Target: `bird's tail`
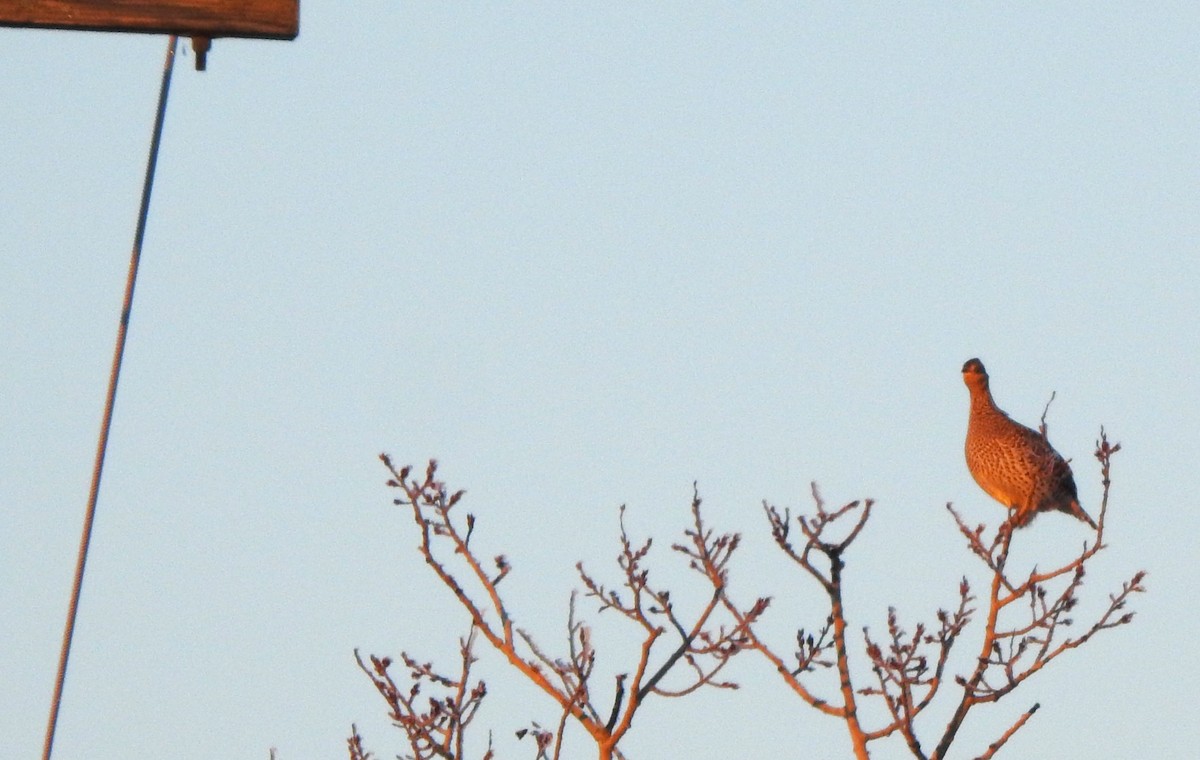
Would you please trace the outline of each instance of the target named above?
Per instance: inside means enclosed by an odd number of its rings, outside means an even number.
[[[1076,498],[1071,500],[1059,508],[1065,512],[1088,524],[1094,530],[1098,530],[1097,524],[1086,512],[1081,506]]]

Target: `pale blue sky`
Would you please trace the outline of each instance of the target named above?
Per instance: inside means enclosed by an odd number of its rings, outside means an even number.
[[[851,626],[881,628],[890,602],[911,622],[953,602],[958,576],[979,577],[943,508],[951,500],[974,520],[999,520],[999,508],[972,484],[961,457],[967,395],[958,370],[973,355],[987,363],[998,402],[1019,419],[1034,424],[1052,390],[1051,438],[1074,463],[1084,505],[1095,512],[1101,485],[1091,450],[1101,423],[1120,441],[1106,551],[1088,574],[1083,620],[1137,568],[1151,571],[1135,625],[1101,636],[968,722],[958,750],[971,757],[1035,700],[1043,707],[1009,746],[1008,758],[1192,757],[1200,733],[1186,689],[1199,678],[1194,595],[1200,305],[1200,11],[1195,4],[841,4],[451,5],[306,0],[296,43],[217,40],[202,75],[185,49],[177,62],[126,360],[55,758],[265,758],[274,745],[283,760],[341,756],[352,720],[384,758],[402,747],[351,650],[451,660],[465,619],[418,559],[409,518],[392,506],[377,453],[419,464],[434,455],[480,521],[477,539],[515,564],[508,582],[523,624],[556,650],[576,560],[612,580],[618,504],[628,503],[631,529],[657,537],[664,576],[681,573],[666,547],[686,524],[692,480],[699,480],[713,526],[746,534],[734,587],[779,597],[772,630],[785,650],[792,628],[824,619],[814,588],[771,552],[759,501],[803,507],[811,479],[835,502],[874,496],[878,513],[849,558]],[[0,757],[32,757],[40,750],[166,39],[151,37],[0,29],[0,241],[0,725]],[[848,757],[843,728],[783,692],[765,664],[748,658],[735,672],[745,689],[648,706],[624,748],[631,758]],[[492,687],[485,722],[506,759],[531,756],[511,732],[557,713],[486,655],[480,669]],[[1023,560],[1049,563],[1089,537],[1082,525],[1050,515],[1021,535]],[[628,635],[600,627],[600,654],[625,645]],[[592,756],[580,738],[568,756]],[[875,757],[904,757],[897,743]]]

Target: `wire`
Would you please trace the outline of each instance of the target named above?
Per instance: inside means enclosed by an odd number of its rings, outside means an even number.
[[[147,162],[138,220],[131,255],[100,432],[97,447],[70,602],[62,640],[59,662],[42,755],[43,760],[50,760],[51,756],[75,624],[110,429],[131,311],[133,297],[146,226],[153,182],[177,42],[177,35],[170,35],[168,42],[156,116]]]

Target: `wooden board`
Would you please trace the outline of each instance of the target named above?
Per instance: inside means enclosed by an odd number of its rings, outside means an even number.
[[[299,0],[0,0],[0,26],[120,32],[175,34],[183,36],[215,37],[240,37],[293,40],[299,32]]]

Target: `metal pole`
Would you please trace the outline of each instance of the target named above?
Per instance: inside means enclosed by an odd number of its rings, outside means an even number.
[[[111,424],[116,393],[124,351],[134,291],[148,214],[152,187],[170,83],[177,40],[176,35],[170,35],[168,42],[157,110],[145,175],[139,215],[130,260],[122,308],[114,351],[101,427],[98,440],[88,500],[82,531],[71,597],[63,636],[57,673],[42,755],[43,760],[50,760],[51,756],[81,592],[84,573]]]

